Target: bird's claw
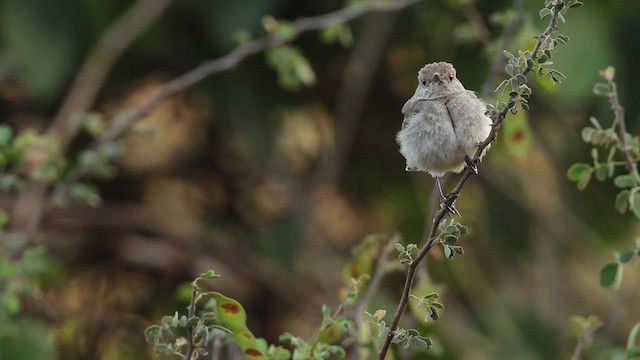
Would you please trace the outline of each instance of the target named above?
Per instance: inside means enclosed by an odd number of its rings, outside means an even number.
[[[441,194],[441,208],[445,208],[447,212],[450,216],[454,215],[461,216],[460,212],[455,208],[454,203],[457,196],[452,193],[450,193],[445,196]],[[448,199],[453,198],[450,200]]]
[[[467,155],[464,160],[467,166],[472,173],[476,175],[478,174],[478,168],[476,162]]]

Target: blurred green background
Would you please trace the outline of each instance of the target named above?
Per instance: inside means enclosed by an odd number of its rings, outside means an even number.
[[[0,322],[0,359],[155,359],[142,334],[145,327],[188,304],[176,289],[206,269],[212,268],[223,277],[210,285],[245,305],[253,332],[274,342],[284,330],[306,337],[320,324],[320,304],[337,305],[351,248],[370,233],[386,238],[399,231],[404,242],[419,242],[431,219],[433,182],[427,174],[407,173],[394,136],[403,121],[399,110],[415,89],[417,72],[426,62],[453,62],[464,85],[489,102],[495,102],[489,70],[501,53],[504,26],[515,16],[514,1],[425,0],[398,12],[363,16],[349,24],[354,42],[349,46],[324,43],[316,31],[294,40],[315,70],[316,84],[298,91],[283,90],[263,54],[253,56],[228,72],[217,74],[159,105],[124,138],[125,149],[114,180],[98,182],[104,198],[100,207],[75,206],[49,211],[36,240],[50,252],[53,272],[37,297],[25,299],[21,313]],[[535,81],[527,118],[507,118],[500,136],[456,204],[472,232],[463,242],[465,255],[448,262],[437,248],[429,256],[419,282],[441,285],[446,308],[439,322],[425,331],[439,343],[439,350],[406,354],[409,359],[567,359],[576,344],[567,327],[571,315],[596,315],[606,322],[587,358],[609,359],[611,345],[623,346],[631,326],[640,320],[637,266],[630,264],[619,292],[598,287],[598,271],[616,250],[632,246],[640,224],[632,215],[619,215],[612,204],[617,191],[611,182],[594,182],[582,193],[566,177],[566,169],[574,162],[591,162],[588,148],[579,134],[591,115],[608,125],[613,117],[605,100],[591,93],[600,69],[614,65],[629,132],[640,133],[640,66],[640,1],[585,1],[585,7],[569,12],[559,31],[572,39],[554,55],[555,68],[568,76],[559,86]],[[57,112],[81,64],[109,25],[133,3],[129,1],[42,1],[0,0],[0,121],[18,129],[46,129]],[[212,58],[223,56],[237,46],[241,34],[262,37],[264,15],[290,20],[335,11],[346,5],[344,1],[230,0],[209,1],[177,0],[117,60],[91,109],[108,117],[142,102],[167,81]],[[523,0],[521,19],[508,44],[511,51],[530,48],[547,23],[537,18],[544,1]],[[399,272],[387,276],[368,310],[382,307],[393,313],[405,277]],[[10,210],[17,194],[2,194],[0,206]],[[72,143],[71,151],[81,149],[89,140],[80,137]],[[449,189],[458,177],[454,174],[444,186]]]

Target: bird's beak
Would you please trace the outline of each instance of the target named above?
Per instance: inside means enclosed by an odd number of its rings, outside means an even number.
[[[439,82],[442,82],[442,78],[439,73],[435,73],[432,78],[431,80],[433,81],[436,80]]]

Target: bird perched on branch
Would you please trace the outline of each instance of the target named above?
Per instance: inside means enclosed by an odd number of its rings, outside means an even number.
[[[465,89],[456,76],[456,70],[450,63],[440,62],[425,65],[418,73],[418,86],[414,94],[401,109],[404,116],[402,127],[396,137],[402,155],[406,158],[406,171],[424,171],[435,177],[443,200],[444,196],[440,183],[439,178],[448,172],[459,172],[467,166],[477,174],[476,164],[473,160],[478,144],[487,139],[491,129],[491,120],[485,115],[486,107],[485,103],[478,99],[474,92]],[[481,158],[489,147],[483,151]]]

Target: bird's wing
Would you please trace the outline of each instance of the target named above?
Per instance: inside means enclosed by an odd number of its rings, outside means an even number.
[[[404,116],[403,124],[401,125],[403,130],[409,119],[420,112],[425,106],[424,102],[431,101],[433,99],[411,98],[404,105],[401,111]]]

